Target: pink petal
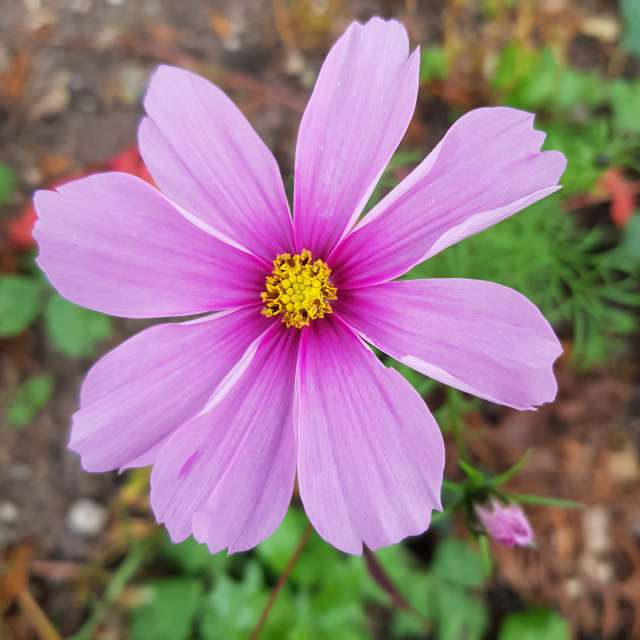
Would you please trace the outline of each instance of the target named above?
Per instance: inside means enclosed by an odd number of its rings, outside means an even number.
[[[120,467],[119,471],[122,472],[128,469],[147,467],[153,465],[160,451],[170,437],[173,432],[173,429],[169,435],[155,443],[152,447],[140,455]]]
[[[339,314],[369,342],[398,360],[428,376],[461,390],[491,401],[520,409],[530,409],[554,399],[557,387],[552,364],[563,350],[552,329],[540,312],[528,299],[512,289],[490,282],[460,279],[436,279],[399,281],[341,292]]]
[[[300,351],[299,370],[298,482],[306,513],[320,535],[336,547],[350,553],[361,553],[363,543],[373,549],[395,543],[407,536],[421,533],[429,527],[431,510],[441,508],[439,499],[444,463],[444,447],[440,430],[421,397],[395,370],[385,368],[344,324],[332,317],[315,323],[303,332]]]
[[[223,383],[210,402],[210,409],[184,426],[174,434],[159,454],[151,476],[151,503],[158,522],[165,522],[173,541],[181,540],[193,533],[199,541],[206,542],[213,553],[228,547],[229,552],[249,549],[270,535],[278,526],[285,514],[292,495],[295,475],[295,439],[292,410],[295,370],[299,337],[299,331],[285,330],[278,323],[265,335],[251,359],[245,359],[231,375],[228,384]]]
[[[92,176],[66,184],[55,191],[38,191],[34,197],[39,218],[33,234],[39,245],[38,263],[58,291],[74,303],[106,313],[128,317],[162,317],[186,315],[257,303],[264,283],[264,266],[254,257],[222,242],[194,226],[159,192],[138,178],[123,173],[106,173]]]
[[[274,157],[233,102],[216,86],[198,75],[171,66],[160,66],[153,75],[144,102],[149,117],[144,120],[139,131],[140,151],[151,174],[164,193],[208,224],[270,263],[276,255],[292,249],[292,223],[280,173]]]
[[[441,142],[421,164],[367,215],[330,257],[331,266],[335,267],[335,280],[338,285],[354,287],[386,281],[403,274],[412,267],[464,238],[490,227],[560,188],[557,183],[566,165],[565,157],[557,151],[539,152],[545,134],[532,128],[534,115],[511,108],[497,107],[477,109],[466,114],[451,127]]]
[[[81,455],[83,467],[90,471],[104,471],[122,467],[145,466],[153,463],[162,442],[179,427],[198,414],[221,381],[236,364],[253,341],[271,324],[260,312],[258,307],[249,307],[233,312],[224,312],[190,322],[157,325],[134,336],[100,359],[90,370],[81,390],[81,409],[74,414],[70,448]]]
[[[383,171],[405,132],[415,107],[418,87],[419,50],[409,56],[409,44],[406,31],[400,23],[373,18],[365,26],[354,22],[331,50],[323,65],[314,90],[303,117],[297,142],[295,168],[294,219],[297,249],[310,249],[318,257],[325,257],[348,229],[354,224],[365,205]]]

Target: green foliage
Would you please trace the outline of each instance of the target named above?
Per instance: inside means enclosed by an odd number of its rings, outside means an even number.
[[[427,83],[434,80],[442,80],[446,78],[448,74],[448,62],[445,50],[441,47],[425,47],[421,49],[420,72],[420,79],[421,83]]]
[[[405,547],[397,546],[377,551],[376,556],[394,582],[417,613],[394,609],[391,626],[394,638],[413,637],[424,637],[427,628],[435,628],[438,640],[474,640],[482,638],[488,621],[488,612],[485,604],[477,591],[484,586],[486,577],[481,556],[471,547],[463,541],[449,538],[439,544],[429,571],[422,570]],[[367,593],[375,602],[388,604],[388,597],[371,581]]]
[[[438,610],[437,629],[438,640],[480,640],[484,635],[488,622],[488,612],[486,606],[480,597],[458,586],[444,583],[436,592]]]
[[[601,105],[607,100],[607,86],[597,74],[572,69],[559,63],[550,49],[533,50],[524,47],[518,43],[513,43],[502,50],[493,79],[493,86],[505,103],[515,107],[537,111],[549,111],[558,114],[575,113],[577,108],[593,108]]]
[[[347,557],[325,543],[313,532],[291,574],[286,590],[290,599],[289,625],[296,612],[308,612],[300,618],[300,629],[290,631],[293,635],[280,637],[293,638],[330,638],[336,633],[338,637],[359,638],[365,637],[364,632],[365,621],[362,600],[367,579],[361,558]],[[258,547],[257,554],[274,577],[280,575],[302,535],[307,522],[302,512],[290,509],[278,531]]]
[[[640,81],[631,82],[619,79],[612,82],[610,90],[611,102],[613,113],[613,120],[614,124],[618,130],[636,134],[640,134]]]
[[[14,171],[6,164],[0,164],[0,206],[10,201],[17,188],[17,178]]]
[[[6,418],[9,424],[18,427],[22,427],[28,425],[36,416],[39,411],[44,407],[51,397],[54,386],[54,381],[52,376],[48,374],[41,374],[30,378],[20,385],[10,400],[9,405],[6,411]]]
[[[615,150],[610,127],[606,121],[594,119],[584,124],[572,124],[553,119],[543,124],[536,123],[537,127],[545,131],[547,135],[545,148],[560,150],[567,159],[567,166],[562,177],[563,190],[556,198],[561,199],[577,193],[589,192],[605,168],[614,163]]]
[[[375,555],[377,559],[393,582],[412,607],[414,612],[401,610],[395,607],[391,623],[391,627],[396,636],[424,636],[426,625],[432,626],[435,617],[438,611],[434,605],[435,599],[436,581],[425,569],[420,567],[416,560],[405,547],[399,545],[378,550]],[[389,596],[374,582],[369,577],[365,584],[367,597],[380,606],[390,606]]]
[[[570,193],[589,190],[600,173],[608,166],[625,164],[637,170],[640,156],[640,118],[640,82],[620,79],[608,80],[594,73],[576,70],[559,62],[550,49],[532,50],[515,43],[508,46],[501,52],[492,82],[499,100],[506,104],[542,114],[537,126],[549,134],[546,147],[563,151],[569,162],[563,181],[564,189]]]
[[[268,592],[265,587],[263,572],[259,564],[253,561],[247,564],[240,580],[234,580],[224,574],[219,576],[213,588],[205,599],[202,619],[199,626],[202,637],[207,639],[226,638],[233,640],[247,638],[257,621],[260,612],[267,602]],[[273,611],[274,615],[268,622],[265,638],[274,637],[271,633],[281,631],[281,614],[282,604],[277,604]]]
[[[58,295],[54,295],[49,299],[45,314],[48,333],[55,347],[66,355],[73,357],[94,356],[97,343],[109,337],[113,331],[110,319],[106,316],[75,305],[67,301]]]
[[[376,552],[377,560],[412,607],[412,611],[401,610],[392,603],[388,594],[372,578],[362,557],[345,555],[326,543],[313,532],[287,581],[282,588],[262,630],[261,637],[270,640],[364,640],[370,636],[367,624],[367,609],[372,606],[387,611],[390,638],[421,637],[430,628],[439,629],[444,640],[462,640],[481,637],[486,624],[487,611],[476,591],[482,588],[486,579],[480,554],[461,540],[446,540],[438,546],[431,568],[422,567],[410,551],[399,544]],[[287,564],[307,525],[307,520],[300,510],[290,509],[278,531],[251,554],[229,557],[223,554],[206,557],[206,549],[192,540],[171,546],[168,540],[158,546],[158,559],[177,576],[151,580],[144,584],[143,594],[149,586],[149,599],[131,613],[131,635],[134,640],[155,640],[169,637],[207,640],[248,638],[268,600],[273,586]],[[184,605],[188,592],[189,606]]]
[[[565,620],[553,611],[541,608],[534,608],[519,612],[509,614],[504,621],[500,629],[498,640],[569,640],[570,636],[569,626]]]
[[[560,63],[549,49],[531,50],[516,43],[508,46],[501,53],[493,80],[493,85],[501,102],[543,115],[537,122],[537,127],[548,133],[546,148],[562,150],[568,160],[568,166],[562,181],[566,195],[590,190],[598,177],[606,167],[621,164],[637,168],[637,160],[640,153],[640,120],[637,115],[640,111],[640,83],[618,79],[608,81],[594,73],[575,70]],[[608,110],[611,114],[610,118],[604,117]]]
[[[384,359],[386,365],[396,370],[408,380],[420,395],[424,396],[435,388],[435,382],[422,374],[398,361],[389,358]]]
[[[624,30],[623,45],[628,51],[640,57],[640,3],[636,0],[620,0],[620,11]]]
[[[584,504],[571,500],[547,496],[543,496],[528,494],[517,493],[515,494],[508,493],[504,496],[512,501],[522,504],[527,504],[532,505],[565,508],[575,508],[579,509],[584,508]]]
[[[215,574],[225,570],[229,564],[230,557],[223,553],[211,554],[206,546],[197,542],[191,537],[179,544],[173,544],[168,537],[164,535],[160,549],[160,556],[179,571],[187,575],[199,575],[208,572]]]
[[[453,435],[461,449],[463,448],[462,436],[465,428],[465,418],[479,403],[479,399],[473,396],[468,396],[457,390],[445,385],[444,390],[445,400],[435,413],[436,419],[444,433],[449,433]],[[435,385],[433,381],[428,381]]]
[[[8,275],[0,276],[0,338],[12,337],[20,334],[37,321],[43,311],[48,336],[56,349],[71,357],[86,357],[95,355],[97,344],[112,335],[112,323],[109,317],[72,304],[55,293],[50,294],[46,284],[38,273],[31,275]]]
[[[629,262],[631,264],[640,265],[640,211],[635,211],[633,215],[623,229],[623,235],[619,247],[619,254],[625,262]]]
[[[435,620],[439,640],[478,640],[483,637],[488,621],[488,612],[482,598],[473,590],[483,587],[486,579],[486,574],[482,556],[465,542],[452,538],[445,538],[438,547],[431,568],[433,576],[437,579],[437,585],[434,591],[436,602]]]
[[[514,464],[510,468],[494,477],[489,480],[491,486],[498,488],[507,483],[524,469],[529,460],[531,451],[529,448],[522,457]]]
[[[449,582],[457,586],[468,587],[479,587],[483,585],[486,578],[481,556],[465,542],[452,538],[446,538],[438,547],[432,565],[432,573],[445,582]]]
[[[307,520],[300,510],[290,509],[283,522],[276,533],[260,545],[257,550],[258,555],[273,574],[278,575],[283,571],[288,560],[303,533]],[[290,577],[291,581],[304,587],[312,587],[316,581],[318,575],[328,568],[334,568],[338,571],[344,571],[337,566],[342,565],[342,556],[337,550],[323,542],[314,532],[305,546],[305,552],[298,561]],[[352,587],[361,592],[363,586],[357,586],[353,576],[359,573],[357,569],[349,581]]]
[[[41,309],[43,289],[41,282],[35,278],[17,275],[0,276],[0,337],[9,337],[18,335],[28,328],[37,317]]]
[[[191,632],[202,591],[202,584],[197,580],[190,578],[165,578],[146,583],[149,593],[147,602],[133,610],[130,629],[131,640],[186,640],[192,637]]]

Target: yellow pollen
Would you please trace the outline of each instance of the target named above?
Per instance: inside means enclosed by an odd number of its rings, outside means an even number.
[[[329,301],[337,299],[337,290],[329,280],[331,270],[325,262],[319,259],[313,261],[311,252],[305,249],[299,254],[293,255],[286,253],[278,255],[274,261],[272,274],[267,276],[265,290],[260,296],[265,305],[262,314],[269,317],[282,314],[282,321],[287,327],[301,329],[312,321],[333,312]]]

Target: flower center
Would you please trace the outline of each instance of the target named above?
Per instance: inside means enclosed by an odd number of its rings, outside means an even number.
[[[286,326],[301,329],[309,324],[312,320],[323,318],[325,314],[333,313],[328,301],[337,299],[337,289],[328,281],[331,270],[325,262],[319,259],[313,260],[311,252],[305,249],[299,254],[293,255],[286,253],[278,255],[273,262],[274,267],[271,275],[266,277],[266,289],[260,296],[265,305],[262,314],[269,317],[282,314],[282,321]]]

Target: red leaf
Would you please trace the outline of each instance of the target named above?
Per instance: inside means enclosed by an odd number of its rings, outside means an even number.
[[[36,213],[32,203],[30,202],[20,215],[12,219],[7,222],[7,230],[9,239],[12,246],[18,249],[25,250],[34,247],[34,241],[32,236],[32,232],[36,219]]]
[[[136,144],[122,151],[111,158],[107,163],[106,168],[113,171],[118,171],[132,174],[153,185],[152,179],[140,155]]]
[[[622,228],[629,220],[632,216],[635,209],[635,190],[633,186],[625,177],[621,169],[617,168],[612,168],[605,172],[601,177],[598,184],[604,189],[611,198],[610,213],[611,218],[615,225]]]

